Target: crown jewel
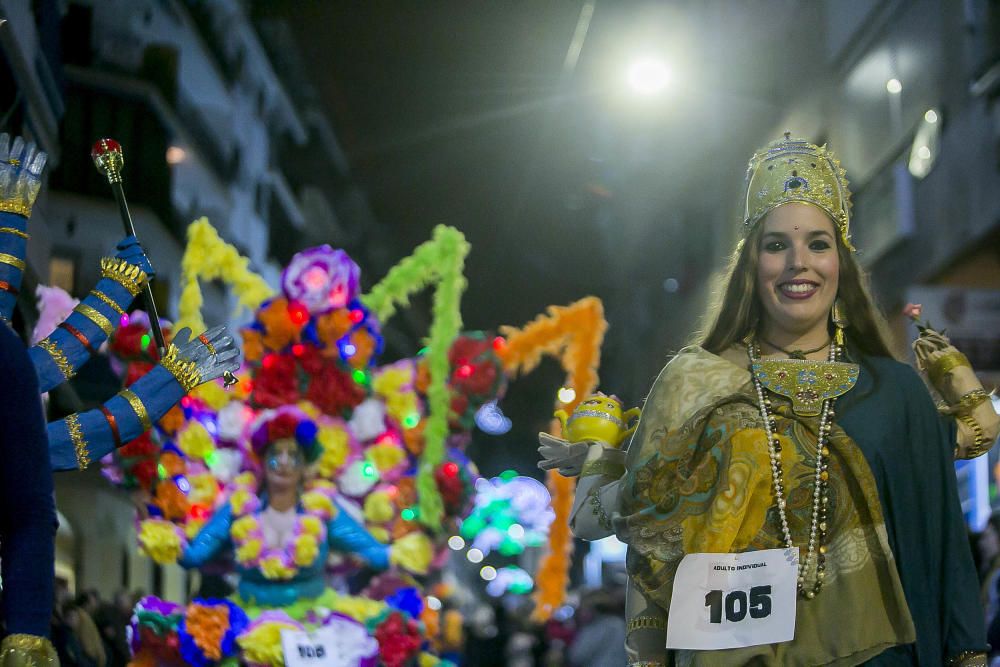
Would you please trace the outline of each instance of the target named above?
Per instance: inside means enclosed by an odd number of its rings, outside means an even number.
[[[809,203],[820,208],[832,218],[846,247],[853,250],[850,240],[850,195],[846,173],[833,153],[824,146],[818,146],[801,139],[793,139],[787,131],[783,139],[776,141],[754,154],[749,163],[746,178],[746,201],[744,215],[744,235],[749,234],[755,224],[774,208],[789,202]]]

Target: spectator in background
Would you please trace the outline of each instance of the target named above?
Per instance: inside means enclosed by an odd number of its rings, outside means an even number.
[[[623,591],[612,592],[601,590],[584,597],[578,612],[581,624],[569,648],[568,656],[570,664],[574,667],[619,667],[627,663],[625,648],[625,608]]]

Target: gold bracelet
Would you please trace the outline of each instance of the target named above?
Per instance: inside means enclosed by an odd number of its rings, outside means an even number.
[[[123,308],[113,300],[101,291],[94,289],[89,293],[110,307],[121,316],[125,314],[125,312]]]
[[[187,392],[189,392],[201,383],[201,376],[196,364],[192,361],[185,360],[180,356],[176,345],[170,344],[160,363],[165,369],[169,371]]]
[[[947,667],[986,667],[987,663],[986,658],[986,653],[981,651],[968,650],[960,653],[948,659],[946,663]]]
[[[57,344],[49,338],[45,338],[36,345],[47,352],[65,379],[73,378],[74,370],[67,357]]]
[[[665,630],[667,626],[665,619],[649,616],[639,616],[628,621],[627,626],[627,634],[631,634],[635,631],[643,629],[650,629]]]
[[[953,349],[936,360],[927,368],[928,376],[935,388],[940,389],[945,376],[954,369],[960,367],[971,367],[970,362],[964,354],[957,350]]]
[[[26,667],[57,667],[59,663],[57,653],[49,640],[43,637],[27,634],[14,634],[6,636],[0,646],[0,665],[22,665]]]
[[[0,212],[16,213],[26,218],[31,216],[31,206],[27,205],[18,201],[0,201]]]
[[[581,478],[589,476],[602,475],[614,478],[620,478],[625,472],[624,466],[616,462],[603,459],[598,459],[585,462],[580,473]]]
[[[67,429],[76,454],[76,458],[79,470],[83,470],[87,468],[91,462],[86,442],[79,419],[78,414],[71,414],[65,418]]]
[[[13,255],[6,253],[0,253],[0,263],[6,264],[14,267],[22,271],[25,269],[25,262],[21,259]]]
[[[131,390],[126,388],[120,391],[118,395],[125,399],[129,404],[141,423],[144,432],[152,428],[152,423],[146,408],[139,397]]]
[[[14,235],[27,240],[31,237],[25,232],[13,227],[0,227],[0,233],[4,233]]]
[[[988,441],[981,426],[975,418],[968,414],[958,414],[955,418],[967,426],[974,434],[974,443],[967,449],[965,453],[957,457],[965,460],[977,458],[988,452],[991,447],[992,443]]]
[[[971,391],[962,396],[955,404],[948,406],[948,411],[953,414],[969,414],[979,405],[990,399],[990,395],[982,388],[978,388]]]
[[[88,304],[80,303],[73,309],[90,320],[104,332],[106,336],[110,337],[114,330],[114,328],[110,320],[97,310]]]
[[[104,257],[101,261],[102,277],[114,280],[126,288],[134,298],[141,291],[148,280],[146,273],[139,267],[130,263],[123,259]]]

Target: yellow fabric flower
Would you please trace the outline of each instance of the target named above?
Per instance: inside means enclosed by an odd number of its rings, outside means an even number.
[[[184,532],[189,540],[193,539],[200,531],[207,521],[204,519],[189,519],[184,527]]]
[[[322,523],[316,516],[304,516],[299,519],[303,532],[309,535],[318,536],[322,529]]]
[[[365,451],[365,455],[375,466],[380,473],[383,473],[394,468],[406,459],[406,453],[403,448],[393,443],[386,442],[373,445]]]
[[[283,580],[291,578],[297,571],[293,568],[289,567],[284,564],[279,556],[269,556],[261,561],[259,565],[260,572],[268,579],[277,580]]]
[[[191,391],[191,395],[204,401],[206,405],[216,411],[218,411],[226,405],[233,399],[233,395],[216,382],[212,381],[200,385]]]
[[[230,496],[230,504],[234,515],[239,516],[246,514],[247,510],[257,497],[247,489],[238,489]]]
[[[367,521],[373,523],[384,523],[390,521],[395,515],[395,509],[387,492],[383,491],[376,491],[369,494],[366,498],[364,504],[364,516]]]
[[[399,566],[415,574],[426,574],[433,556],[432,546],[429,538],[425,533],[417,531],[409,533],[399,538],[390,547],[390,562]]]
[[[317,406],[310,401],[306,400],[302,400],[297,403],[297,407],[307,414],[311,419],[316,419],[321,416],[322,412]]]
[[[364,623],[369,619],[377,616],[383,612],[387,607],[384,602],[361,597],[349,596],[340,596],[330,607],[332,611],[338,612],[346,615],[359,622]]]
[[[314,491],[304,493],[301,498],[303,507],[310,513],[317,513],[328,519],[335,516],[336,509],[333,502],[328,496],[323,493]]]
[[[438,657],[426,652],[422,652],[419,656],[419,667],[435,667],[441,664],[441,661]]]
[[[177,561],[183,550],[181,539],[174,524],[158,519],[149,519],[141,522],[138,539],[141,548],[158,564],[171,564]]]
[[[319,546],[316,536],[307,534],[303,534],[296,538],[294,548],[294,563],[300,567],[306,567],[315,562],[319,552]]]
[[[391,537],[389,532],[386,528],[379,526],[369,526],[367,528],[370,534],[379,542],[383,544],[387,544]]]
[[[237,560],[242,564],[246,564],[251,562],[258,558],[262,550],[262,542],[258,539],[251,539],[246,542],[237,548],[235,554]]]
[[[281,640],[281,629],[296,630],[302,629],[290,620],[288,622],[276,621],[266,621],[239,636],[237,642],[244,652],[244,658],[251,662],[276,667],[284,667],[284,658]]]
[[[255,530],[259,527],[259,521],[254,515],[247,515],[235,520],[232,524],[230,530],[230,534],[233,539],[237,541],[243,541]]]
[[[257,481],[256,477],[253,472],[246,471],[236,476],[233,481],[234,485],[239,486],[252,487],[256,485]]]
[[[350,450],[349,443],[349,434],[340,426],[320,426],[317,435],[317,439],[322,448],[322,452],[317,462],[317,469],[323,477],[333,477],[339,470],[346,460]]]
[[[218,483],[215,477],[208,472],[189,476],[188,480],[191,486],[191,489],[188,495],[189,501],[193,504],[203,504],[211,508],[218,493]]]

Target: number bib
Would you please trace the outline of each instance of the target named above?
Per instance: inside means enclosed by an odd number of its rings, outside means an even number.
[[[378,654],[378,645],[376,640],[368,635],[363,626],[345,619],[333,618],[323,627],[311,632],[284,629],[280,630],[283,653],[286,667],[355,667],[362,659],[371,657]]]
[[[668,620],[666,648],[706,650],[736,648],[789,641],[794,638],[797,596],[798,548],[774,549],[732,554],[712,553],[687,554],[682,560],[675,575]]]

